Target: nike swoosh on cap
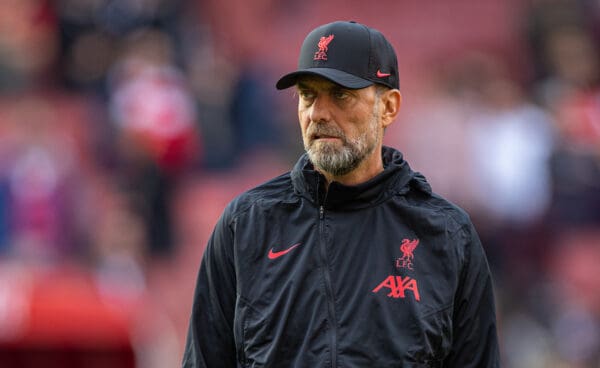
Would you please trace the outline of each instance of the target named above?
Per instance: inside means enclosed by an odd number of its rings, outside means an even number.
[[[377,77],[382,78],[387,77],[391,75],[391,73],[384,73],[379,70],[378,69],[376,73]]]
[[[296,243],[288,248],[280,251],[274,251],[273,248],[271,248],[268,254],[268,258],[272,260],[280,257],[288,253],[292,250],[302,244],[300,243]]]

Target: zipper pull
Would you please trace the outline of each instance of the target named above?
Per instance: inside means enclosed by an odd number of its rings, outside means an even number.
[[[324,217],[324,208],[321,204],[319,211],[319,217],[322,221]]]

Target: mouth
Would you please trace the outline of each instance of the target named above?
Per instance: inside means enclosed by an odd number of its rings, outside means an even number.
[[[318,140],[333,140],[340,139],[339,137],[331,136],[318,136],[313,139]]]
[[[332,125],[324,125],[316,124],[310,127],[308,132],[308,136],[309,142],[314,143],[322,142],[324,144],[338,144],[345,141],[344,135],[342,131],[336,127]]]
[[[329,141],[338,140],[342,139],[338,136],[326,134],[312,134],[311,136],[311,140],[314,141],[320,140],[321,141]]]
[[[321,137],[317,137],[311,141],[311,144],[317,146],[325,147],[326,146],[328,147],[339,146],[342,142],[340,138],[329,136],[319,136]]]

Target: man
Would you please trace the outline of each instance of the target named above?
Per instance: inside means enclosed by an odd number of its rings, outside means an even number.
[[[401,103],[396,55],[392,47],[380,32],[355,22],[336,22],[318,27],[307,36],[300,51],[299,69],[279,79],[277,89],[295,86],[299,97],[298,112],[306,154],[300,158],[293,170],[239,196],[228,205],[215,228],[204,255],[198,279],[182,367],[220,367],[366,367],[498,367],[498,352],[492,283],[484,252],[467,214],[433,193],[423,176],[411,170],[399,151],[382,146],[383,132],[397,116]]]

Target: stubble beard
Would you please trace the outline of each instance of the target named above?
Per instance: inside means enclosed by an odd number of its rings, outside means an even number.
[[[376,108],[375,108],[368,128],[365,132],[355,139],[348,139],[342,130],[333,125],[328,125],[324,123],[315,124],[307,133],[308,138],[313,134],[330,136],[339,138],[341,142],[329,142],[314,140],[305,141],[304,146],[310,160],[318,171],[322,171],[336,177],[342,176],[351,172],[359,166],[373,151],[377,147],[378,141],[378,118]]]

